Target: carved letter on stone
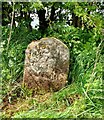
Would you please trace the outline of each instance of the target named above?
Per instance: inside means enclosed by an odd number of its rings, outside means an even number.
[[[23,81],[26,87],[33,90],[36,93],[40,93],[44,91],[47,92],[52,90],[53,91],[57,91],[64,87],[67,82],[68,73],[69,69],[69,50],[66,45],[59,40],[55,38],[44,38],[38,41],[34,41],[29,44],[26,50],[26,55],[25,61],[24,72]]]

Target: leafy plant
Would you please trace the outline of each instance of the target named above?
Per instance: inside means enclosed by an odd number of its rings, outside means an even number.
[[[15,18],[19,23],[17,27],[13,26],[11,30],[11,37],[8,49],[7,48],[8,40],[10,33],[10,28],[6,26],[2,28],[2,40],[0,46],[2,60],[0,64],[2,77],[1,79],[2,90],[1,92],[4,97],[11,92],[15,86],[24,94],[23,102],[20,97],[17,104],[19,105],[15,104],[17,107],[20,106],[18,109],[11,109],[13,113],[12,115],[9,114],[10,117],[15,118],[75,118],[102,118],[103,115],[102,110],[104,102],[102,92],[103,94],[103,81],[102,83],[103,75],[103,69],[104,49],[103,51],[104,46],[104,42],[103,38],[104,38],[103,32],[104,26],[102,9],[103,7],[103,3],[87,2],[78,2],[56,3],[44,3],[40,2],[32,4],[24,3],[20,3],[22,4],[16,3],[14,5],[14,12],[21,14],[22,17],[18,16],[17,19]],[[38,40],[43,37],[55,37],[59,39],[68,46],[70,54],[69,79],[69,84],[64,88],[59,91],[54,93],[37,96],[34,98],[31,97],[31,92],[21,86],[18,87],[18,83],[20,85],[22,80],[24,64],[25,54],[25,50],[28,44],[33,40]],[[36,13],[39,17],[39,29],[32,29],[30,33],[28,26],[31,22],[30,17],[28,13],[33,13],[36,7],[38,13]],[[5,13],[9,13],[13,12],[13,7],[7,3],[3,4],[4,9],[3,12]],[[8,21],[4,24],[10,23],[9,17],[3,17],[3,21]],[[4,11],[7,6],[10,6],[8,11]],[[45,8],[47,8],[47,16],[45,16]],[[41,13],[44,12],[43,17],[41,20]],[[28,104],[25,110],[24,105]],[[4,112],[4,119],[7,115]],[[70,14],[71,19],[68,18]],[[26,15],[28,18],[26,21]],[[29,19],[29,24],[27,23]],[[21,100],[23,105],[21,105]]]

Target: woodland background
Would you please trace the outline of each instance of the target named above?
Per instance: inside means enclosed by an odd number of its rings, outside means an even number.
[[[2,96],[0,102],[3,103],[2,111],[2,117],[5,118],[9,117],[16,118],[100,118],[104,117],[103,110],[104,99],[103,96],[103,92],[104,65],[103,67],[104,61],[104,3],[96,2],[41,2],[40,0],[37,2],[2,2],[2,26],[0,26],[2,33],[2,39],[0,43],[0,48],[1,58],[0,65],[2,78],[1,76],[0,81],[1,79],[0,85],[2,88],[1,92]],[[59,39],[67,45],[70,51],[70,68],[68,80],[68,85],[63,89],[57,92],[51,94],[41,95],[34,98],[32,97],[31,92],[22,86],[22,81],[24,64],[25,54],[25,50],[28,44],[33,40],[38,40],[44,37],[55,37]],[[33,20],[31,16],[36,15],[39,20],[39,25],[35,26],[35,28],[32,28],[31,23]]]

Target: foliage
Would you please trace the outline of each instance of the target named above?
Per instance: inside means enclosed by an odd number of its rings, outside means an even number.
[[[1,71],[2,76],[3,90],[5,86],[5,90],[1,92],[3,92],[3,94],[7,93],[8,90],[9,92],[11,88],[10,85],[11,85],[21,77],[22,77],[23,71],[24,62],[25,54],[25,50],[28,44],[33,40],[39,40],[37,39],[41,38],[41,34],[39,34],[39,32],[35,30],[32,32],[31,33],[27,31],[25,27],[23,26],[12,30],[12,36],[9,46],[8,50],[7,48],[7,44],[9,29],[5,27],[2,28],[2,56],[1,54],[2,60],[1,66],[2,70],[2,73]],[[7,84],[7,86],[4,85]],[[28,37],[25,37],[26,36]]]
[[[23,3],[19,4],[19,3],[14,4],[15,12],[20,13],[24,12],[29,13],[29,12],[34,13],[34,9],[38,9],[36,10],[42,12],[46,6],[48,10],[53,9],[57,10],[56,15],[57,17],[53,20],[52,16],[47,15],[44,22],[47,22],[48,26],[44,28],[44,33],[39,29],[34,29],[30,32],[28,28],[26,23],[29,19],[26,21],[25,17],[21,18],[19,16],[14,19],[19,21],[19,25],[17,27],[13,26],[9,47],[7,50],[7,45],[10,32],[10,28],[7,26],[2,26],[2,39],[0,47],[2,53],[1,58],[2,56],[2,61],[0,64],[2,76],[2,94],[4,98],[6,94],[11,92],[15,85],[20,84],[20,90],[23,94],[22,93],[23,97],[19,96],[17,101],[19,101],[14,105],[19,108],[14,110],[14,114],[10,117],[15,118],[102,118],[103,96],[102,97],[103,87],[102,82],[103,66],[104,52],[103,50],[104,46],[103,42],[104,34],[103,32],[104,28],[103,15],[102,11],[103,3],[97,3],[93,2],[89,3],[85,2],[81,3],[80,2],[76,3],[71,2],[63,3],[43,3],[39,2],[35,4],[29,3],[27,8],[27,3]],[[38,40],[43,37],[55,37],[59,39],[63,42],[69,47],[70,55],[70,67],[69,65],[70,70],[68,79],[70,84],[61,90],[50,95],[42,95],[35,97],[36,98],[31,97],[31,92],[21,86],[22,79],[25,54],[25,50],[28,44],[33,40]],[[72,17],[72,21],[68,22],[68,18],[69,12]],[[11,5],[7,11],[3,11],[9,13],[13,10]],[[11,116],[4,113],[3,118]],[[10,5],[4,4],[4,8]],[[63,13],[61,10],[63,9],[67,12]],[[58,8],[62,9],[58,11]],[[21,99],[23,100],[21,105]],[[4,22],[6,20],[3,18]],[[26,103],[27,107],[25,108]],[[21,10],[21,6],[23,7]],[[52,12],[48,12],[52,14]],[[9,22],[9,20],[6,21]]]

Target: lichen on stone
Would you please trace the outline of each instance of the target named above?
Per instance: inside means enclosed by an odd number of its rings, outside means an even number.
[[[25,56],[24,78],[23,76],[23,79],[24,83],[29,89],[33,89],[35,91],[42,91],[42,90],[46,91],[46,92],[51,90],[55,91],[59,90],[63,87],[64,87],[67,81],[67,77],[69,69],[69,50],[66,45],[59,40],[55,38],[44,38],[38,41],[32,41],[27,47]]]

